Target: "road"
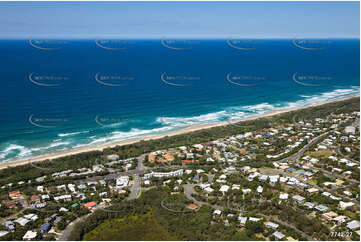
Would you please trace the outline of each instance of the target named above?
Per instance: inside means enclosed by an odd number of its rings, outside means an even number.
[[[21,204],[23,208],[18,212],[7,217],[3,218],[0,219],[0,224],[1,224],[6,221],[14,219],[24,212],[25,210],[29,208],[29,205],[26,199],[27,198],[22,197],[17,201]]]
[[[314,138],[307,144],[303,147],[297,152],[294,154],[290,156],[277,161],[275,162],[284,162],[286,161],[291,162],[295,162],[300,159],[307,150],[312,146],[318,142],[323,138],[329,134],[329,132],[327,132]]]
[[[138,162],[136,169],[131,171],[114,173],[103,176],[99,176],[88,178],[81,181],[96,181],[102,179],[109,179],[116,178],[122,175],[129,175],[133,176],[133,183],[130,189],[130,194],[127,200],[137,199],[138,195],[141,190],[141,180],[140,176],[146,172],[155,169],[143,169],[143,162],[147,154],[143,154],[137,158]],[[294,154],[286,158],[279,160],[278,162],[286,161],[296,163],[303,155],[308,149],[329,134],[329,131],[323,134],[316,137]],[[184,193],[187,198],[195,203],[199,205],[206,205],[210,206],[215,209],[224,210],[224,207],[217,205],[212,205],[206,202],[199,201],[192,197],[192,195],[195,191],[194,190],[194,184],[189,185],[183,185],[184,189]],[[272,217],[273,220],[279,223],[292,228],[303,236],[309,240],[315,240],[311,237],[298,229],[292,225],[279,220],[276,218]],[[64,240],[68,237],[75,223],[82,221],[89,215],[85,216],[76,220],[72,223],[68,225],[61,238],[65,238]],[[325,190],[316,185],[306,181],[307,184],[314,186],[321,190]],[[169,166],[170,170],[176,168],[176,166]],[[280,172],[288,176],[294,176],[284,172]],[[258,215],[270,218],[269,216],[262,214]],[[210,180],[213,180],[213,177],[210,177]],[[230,208],[229,209],[235,210],[237,209]],[[242,212],[240,209],[236,211]]]
[[[143,154],[137,158],[138,160],[137,166],[135,172],[133,176],[133,184],[131,188],[130,189],[130,194],[128,198],[126,199],[129,200],[136,199],[138,195],[141,190],[141,181],[140,174],[143,174],[144,172],[143,167],[143,163],[146,156],[146,154]]]
[[[82,222],[88,217],[92,214],[88,214],[82,217],[78,218],[70,223],[71,224],[68,224],[66,228],[62,233],[61,238],[60,236],[59,240],[64,241],[66,241],[71,233],[74,227],[77,223]]]
[[[215,209],[221,210],[225,210],[226,208],[218,205],[212,205],[206,202],[199,201],[192,197],[192,194],[195,193],[194,189],[195,185],[193,184],[185,184],[187,185],[183,185],[184,189],[184,193],[187,198],[192,201],[196,204],[200,206],[204,205],[209,206]],[[312,241],[316,240],[299,229],[290,223],[284,222],[273,216],[266,215],[261,213],[257,213],[258,216],[265,217],[269,220],[273,219],[272,220],[287,227],[289,227],[293,229],[303,236],[303,237],[309,239],[307,240]],[[226,207],[228,209],[240,212],[244,212],[243,210],[235,209],[230,207]]]

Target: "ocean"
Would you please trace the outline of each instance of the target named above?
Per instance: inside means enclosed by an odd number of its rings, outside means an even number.
[[[29,40],[0,40],[0,74],[2,78],[0,90],[0,162],[11,162],[57,151],[86,146],[96,145],[154,134],[165,133],[193,125],[223,121],[234,121],[262,114],[279,109],[300,107],[353,95],[360,94],[360,41],[355,39],[287,40],[250,39],[198,40],[169,39],[155,40],[117,40],[113,39],[79,40],[51,40],[31,39]]]

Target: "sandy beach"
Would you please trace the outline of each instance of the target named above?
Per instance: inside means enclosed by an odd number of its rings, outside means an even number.
[[[159,139],[168,136],[172,136],[187,133],[194,131],[220,126],[232,124],[231,122],[223,121],[225,122],[220,122],[203,124],[190,126],[179,130],[173,131],[167,133],[151,135],[142,137],[108,143],[100,145],[92,146],[88,146],[61,151],[38,156],[18,161],[3,163],[0,164],[0,169],[17,166],[24,165],[28,163],[37,162],[44,160],[50,160],[66,156],[97,150],[101,151],[106,148],[131,144],[144,140],[144,141],[149,140]],[[268,117],[279,114],[296,110],[303,109],[310,107],[318,106],[329,103],[345,100],[356,97],[358,97],[361,95],[356,95],[348,97],[342,98],[335,100],[309,105],[304,107],[283,109],[279,110],[275,110],[265,114],[259,115],[241,120],[234,121],[233,123],[237,123],[241,121],[253,120],[260,118]]]

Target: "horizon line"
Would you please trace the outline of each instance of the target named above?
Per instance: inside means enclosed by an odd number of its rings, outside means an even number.
[[[0,40],[44,40],[48,39],[59,40],[96,40],[96,39],[100,40],[104,39],[104,40],[108,39],[121,40],[176,40],[174,39],[183,40],[230,40],[234,39],[235,40],[239,39],[252,40],[302,40],[307,39],[326,40],[335,39],[333,40],[344,39],[349,39],[360,40],[360,36],[356,37],[230,37],[232,36],[224,37],[129,37],[121,37],[111,36],[107,37],[107,36],[102,37],[98,36],[90,37],[62,37],[48,36],[44,37],[40,36],[18,37],[20,38],[14,37],[4,37],[0,36]]]

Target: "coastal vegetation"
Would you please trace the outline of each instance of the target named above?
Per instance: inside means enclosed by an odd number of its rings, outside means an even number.
[[[168,191],[163,188],[155,188],[143,193],[139,199],[125,202],[113,205],[110,209],[118,212],[109,212],[102,210],[97,210],[83,222],[76,224],[68,240],[260,240],[252,233],[240,231],[233,227],[228,227],[221,223],[215,223],[212,215],[213,209],[208,206],[202,206],[199,210],[186,213],[175,213],[163,208],[160,204],[162,200],[168,196]],[[256,226],[251,226],[256,232],[259,228]]]
[[[31,164],[21,165],[0,170],[0,185],[4,185],[9,183],[13,183],[12,189],[16,189],[18,181],[25,181],[66,169],[77,169],[85,167],[90,167],[104,160],[107,155],[114,154],[118,154],[121,159],[133,157],[156,150],[195,144],[230,136],[259,129],[267,128],[292,122],[303,120],[308,120],[316,117],[321,118],[333,113],[351,112],[360,110],[359,102],[360,98],[356,97],[349,99],[306,108],[283,113],[263,118],[238,122],[236,124],[220,126],[191,132],[173,136],[169,136],[159,139],[142,141],[132,144],[107,148],[102,151],[91,151],[63,157],[52,160],[47,160]],[[255,160],[259,162],[258,166],[266,165],[266,156],[258,155]],[[85,177],[79,176],[71,179],[82,179]],[[3,191],[7,191],[6,187]]]

